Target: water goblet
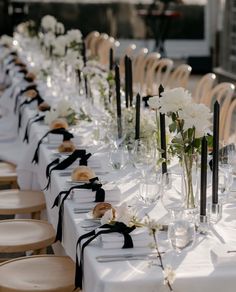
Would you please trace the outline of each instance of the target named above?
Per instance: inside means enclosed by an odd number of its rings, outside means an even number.
[[[120,146],[119,148],[113,147],[111,147],[109,157],[109,161],[114,170],[120,170],[124,168],[129,160],[129,154],[127,148],[124,146]]]

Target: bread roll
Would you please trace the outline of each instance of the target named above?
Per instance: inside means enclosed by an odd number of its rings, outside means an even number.
[[[59,118],[57,119],[56,119],[53,121],[52,122],[50,125],[50,129],[52,130],[53,129],[57,129],[61,128],[68,129],[69,126],[68,125],[67,121],[65,119]]]
[[[32,80],[32,81],[36,79],[36,77],[34,73],[30,72],[28,74],[27,72],[26,78]]]
[[[105,213],[107,211],[111,209],[112,209],[113,219],[115,219],[115,210],[110,203],[102,202],[100,203],[98,203],[94,208],[92,212],[93,214],[93,218],[95,219],[103,217],[103,216]]]
[[[74,181],[89,181],[90,179],[95,177],[95,174],[93,170],[86,166],[77,166],[73,171],[71,177],[73,182]]]
[[[27,90],[25,93],[26,96],[30,99],[32,99],[36,97],[37,95],[37,91],[33,89],[29,89],[31,90]]]
[[[50,105],[46,102],[45,101],[41,103],[38,105],[38,110],[43,112],[49,110],[50,110]]]
[[[58,147],[58,151],[62,153],[65,152],[73,152],[76,148],[73,142],[69,140],[70,141],[63,141],[63,143]]]

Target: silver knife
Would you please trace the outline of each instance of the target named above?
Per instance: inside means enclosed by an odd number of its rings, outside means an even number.
[[[149,260],[154,259],[158,256],[157,255],[156,253],[152,254],[148,253],[143,253],[145,254],[132,254],[114,255],[105,255],[96,257],[96,260],[99,262],[112,262],[121,261],[138,260]]]

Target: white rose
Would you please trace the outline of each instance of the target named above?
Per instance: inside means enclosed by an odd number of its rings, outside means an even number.
[[[190,104],[192,100],[191,95],[188,91],[183,88],[179,87],[180,88],[176,88],[169,90],[164,91],[161,96],[162,96],[159,100],[158,102],[160,107],[160,112],[166,114],[172,112],[176,112],[180,110],[185,106],[188,104]]]
[[[67,31],[67,40],[69,45],[74,42],[79,43],[83,42],[82,41],[82,34],[80,30],[76,29],[72,29],[72,30]]]
[[[188,104],[183,107],[182,111],[179,112],[179,117],[184,120],[184,125],[183,127],[185,131],[189,129],[190,128],[195,127],[196,134],[195,132],[196,139],[197,138],[204,136],[208,131],[210,126],[211,126],[211,122],[210,121],[212,117],[212,115],[208,107],[203,104],[199,104],[191,103],[192,104]]]
[[[101,219],[101,225],[108,224],[113,220],[113,214],[112,209],[108,209],[110,210],[107,210],[104,214]]]
[[[72,108],[72,106],[70,102],[64,99],[63,99],[61,100],[60,100],[57,106],[56,110],[58,114],[58,116],[63,117],[67,117],[70,112]]]
[[[44,120],[45,124],[50,125],[52,122],[53,121],[58,118],[58,113],[54,110],[49,110],[51,111],[47,111],[45,114],[45,116]]]
[[[46,31],[50,31],[55,32],[56,28],[57,21],[55,17],[50,15],[47,15],[42,18],[41,23],[42,28]]]
[[[116,221],[121,222],[122,222],[126,225],[128,226],[130,223],[130,222],[134,216],[128,207],[126,203],[123,203],[122,205],[116,208]]]
[[[63,24],[64,23],[58,22],[57,21],[56,28],[56,33],[59,34],[63,35],[65,32],[65,28]]]
[[[66,45],[66,38],[63,36],[58,36],[55,40],[53,47],[53,54],[57,56],[63,56],[65,55]]]
[[[12,46],[13,40],[13,38],[7,35],[2,35],[0,39],[0,44],[5,45]]]
[[[47,48],[51,46],[54,46],[55,42],[55,35],[51,32],[49,32],[45,34],[44,37],[44,44]]]
[[[150,97],[148,101],[148,104],[151,109],[159,109],[160,105],[159,106],[159,101],[160,97],[158,96],[152,96],[154,97]]]

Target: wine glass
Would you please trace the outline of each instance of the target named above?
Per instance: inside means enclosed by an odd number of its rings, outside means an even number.
[[[129,154],[126,146],[120,146],[119,148],[115,147],[111,147],[109,155],[109,161],[114,170],[119,170],[124,168],[129,160]]]
[[[184,202],[184,198],[182,190],[182,182],[183,176],[182,178],[182,173],[174,172],[169,172],[162,175],[163,193],[161,198],[163,206],[167,210],[169,214],[169,218],[174,216],[172,215],[178,210],[182,210],[183,208]]]
[[[125,141],[126,135],[125,129],[122,123],[120,123],[121,129],[120,131],[120,128],[117,123],[110,123],[107,130],[107,137],[110,142],[114,147],[118,149],[122,144]]]
[[[186,220],[186,219],[183,214],[182,219],[181,216],[176,220],[175,220],[169,224],[168,229],[168,238],[171,246],[174,251],[178,254],[179,254],[184,250],[191,248],[194,243],[195,239],[195,226],[194,222]]]
[[[162,189],[162,179],[160,174],[158,175],[154,173],[153,174],[146,177],[142,179],[140,183],[138,199],[143,202],[146,206],[148,206],[155,203],[161,199],[163,187]]]
[[[132,152],[132,157],[133,163],[136,169],[140,170],[141,174],[143,178],[147,176],[155,166],[156,164],[156,146],[151,143],[150,145],[148,142],[140,140],[136,140],[134,146],[134,148]]]

